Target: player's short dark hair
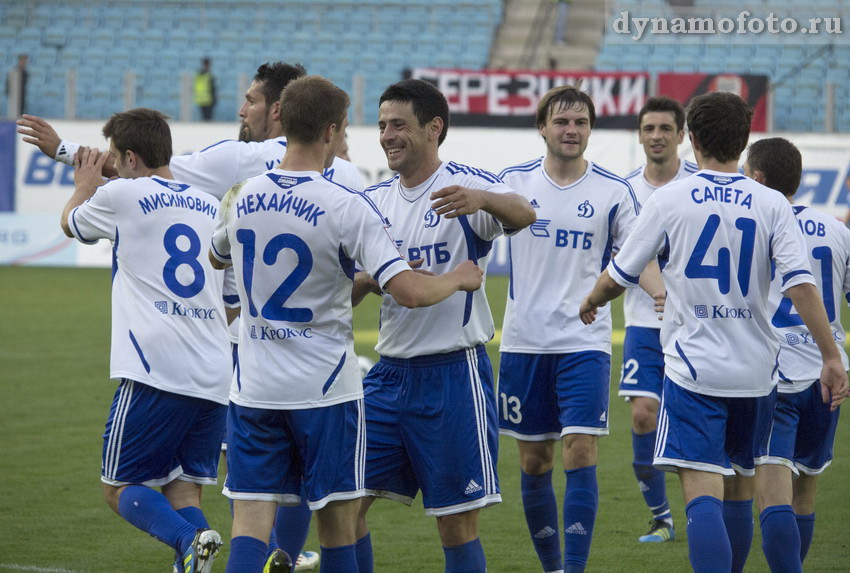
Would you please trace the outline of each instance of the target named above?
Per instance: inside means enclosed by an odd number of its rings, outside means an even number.
[[[256,83],[261,84],[260,91],[264,96],[266,105],[269,106],[278,101],[284,88],[292,81],[307,75],[306,69],[300,64],[289,64],[282,62],[267,63],[259,65],[253,79]]]
[[[739,96],[730,92],[713,92],[694,97],[689,104],[687,110],[687,126],[703,155],[721,162],[737,160],[746,147],[749,137],[753,112],[751,107]]]
[[[284,88],[280,101],[280,122],[287,139],[293,142],[308,144],[318,141],[327,127],[335,123],[337,132],[341,129],[348,110],[350,101],[347,93],[322,76],[306,76],[292,81]]]
[[[578,109],[585,106],[589,115],[589,120],[591,129],[593,128],[596,118],[595,107],[591,98],[588,94],[573,86],[565,85],[553,88],[546,92],[540,100],[537,107],[536,118],[536,124],[538,128],[545,125],[552,113],[556,113],[563,109]]]
[[[777,137],[756,141],[749,146],[746,162],[751,171],[761,171],[765,177],[764,185],[780,192],[787,197],[792,197],[799,188],[802,172],[802,157],[797,147],[791,142],[783,138]]]
[[[651,112],[668,112],[673,114],[678,132],[684,130],[685,122],[685,112],[683,106],[677,101],[666,96],[659,96],[655,97],[650,97],[640,111],[638,118],[638,127],[642,126],[642,119],[645,114]]]
[[[444,95],[432,84],[420,79],[406,79],[390,86],[384,91],[379,100],[379,105],[386,101],[399,102],[411,102],[413,112],[418,120],[421,127],[432,121],[436,116],[443,120],[443,128],[438,139],[438,147],[445,140],[449,124],[449,110],[448,103]]]
[[[142,160],[147,167],[153,169],[168,165],[172,156],[172,140],[169,126],[167,122],[168,117],[157,110],[146,108],[137,108],[113,114],[107,121],[102,130],[103,137],[111,140],[113,146],[122,154],[128,150],[135,152]]]

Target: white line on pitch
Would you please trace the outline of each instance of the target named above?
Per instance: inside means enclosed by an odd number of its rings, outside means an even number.
[[[0,569],[8,569],[16,571],[23,571],[37,573],[80,573],[76,571],[60,568],[31,566],[25,565],[0,563]]]

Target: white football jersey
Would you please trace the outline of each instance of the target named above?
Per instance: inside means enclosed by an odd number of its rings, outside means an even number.
[[[297,409],[329,406],[362,397],[362,385],[354,347],[351,299],[355,260],[383,286],[396,274],[408,270],[374,204],[365,195],[327,180],[320,173],[273,170],[234,186],[225,197],[212,243],[214,255],[222,261],[233,263],[242,307],[237,368],[234,373],[230,399],[241,406],[270,409]]]
[[[611,353],[611,328],[610,305],[601,308],[594,325],[586,326],[578,319],[578,307],[610,260],[613,249],[619,248],[634,225],[638,208],[636,199],[627,182],[590,161],[584,174],[573,184],[561,187],[548,176],[543,165],[543,157],[506,169],[500,174],[506,184],[527,198],[537,213],[537,222],[509,237],[510,279],[500,350],[504,352],[529,353],[566,353],[595,350]]]
[[[495,174],[452,162],[444,162],[425,182],[414,188],[403,188],[398,176],[366,190],[389,222],[399,250],[407,261],[420,259],[424,261],[421,268],[439,275],[447,272],[465,260],[473,260],[486,272],[493,240],[504,232],[500,223],[490,214],[482,210],[470,215],[449,219],[434,213],[429,195],[448,186],[455,185],[497,193],[513,192]],[[409,309],[397,304],[389,295],[383,296],[379,336],[376,350],[380,355],[399,358],[445,353],[482,344],[492,339],[495,329],[483,286],[473,293],[457,292],[438,304],[423,308]]]
[[[233,140],[225,140],[188,155],[176,155],[172,157],[170,164],[171,171],[177,180],[184,181],[221,199],[230,187],[249,178],[274,168],[278,165],[285,154],[287,142],[285,136],[260,142],[244,142]],[[335,157],[332,167],[325,170],[324,175],[337,183],[361,192],[365,186],[359,171],[352,163]]]
[[[844,350],[845,332],[841,323],[841,307],[845,298],[850,291],[850,230],[833,217],[804,206],[794,206],[797,222],[805,240],[806,250],[818,288],[821,292],[836,344],[846,371],[848,367],[848,359]],[[782,296],[780,278],[774,277],[771,286],[769,307],[772,313],[771,324],[775,327],[781,344],[779,358],[779,391],[790,393],[803,391],[821,376],[822,357],[810,332],[796,312],[790,299]]]
[[[625,325],[652,328],[662,328],[658,313],[655,311],[653,299],[642,289],[628,289],[625,294],[624,307]],[[651,185],[644,177],[646,165],[643,165],[626,177],[634,192],[641,207],[657,188]],[[680,160],[678,172],[672,181],[681,179],[697,172],[699,168],[695,163],[685,160]]]
[[[172,156],[170,165],[173,175],[179,180],[200,188],[221,199],[231,186],[276,167],[286,153],[287,141],[284,136],[259,142],[244,142],[233,140],[224,140],[192,154]],[[324,171],[324,176],[344,186],[360,192],[366,187],[358,168],[348,161],[335,157],[332,166]],[[236,317],[230,326],[234,344],[240,317]],[[226,306],[239,307],[238,297],[233,301],[231,297],[225,300]],[[225,290],[225,295],[233,294]]]
[[[696,174],[669,184],[653,193],[643,208],[632,233],[608,268],[611,277],[621,286],[635,286],[642,271],[650,260],[659,255],[667,292],[662,331],[666,374],[675,383],[693,392],[712,396],[751,397],[767,395],[776,383],[771,374],[775,367],[779,343],[770,323],[768,296],[773,258],[783,291],[797,284],[814,283],[801,234],[788,201],[779,193],[739,174],[701,170]]]
[[[227,404],[231,362],[226,320],[222,299],[222,272],[211,268],[207,253],[219,208],[218,199],[188,185],[156,177],[112,180],[100,187],[88,201],[71,211],[68,222],[75,237],[83,243],[94,243],[101,238],[113,241],[112,323],[110,371],[113,379],[128,378],[168,392]]]

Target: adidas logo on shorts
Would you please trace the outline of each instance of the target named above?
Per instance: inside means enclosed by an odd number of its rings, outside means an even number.
[[[535,538],[540,539],[544,539],[550,537],[557,532],[550,526],[546,526],[534,535]]]
[[[475,480],[470,480],[465,490],[465,495],[470,495],[479,491],[483,489]]]
[[[583,526],[580,522],[576,522],[565,529],[565,534],[583,535],[587,535],[587,532]]]

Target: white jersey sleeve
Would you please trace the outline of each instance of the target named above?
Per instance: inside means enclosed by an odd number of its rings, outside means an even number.
[[[633,227],[637,214],[637,203],[628,182],[589,161],[585,172],[573,185],[561,186],[554,182],[545,171],[541,158],[502,171],[504,182],[527,198],[537,213],[537,221],[509,238],[510,279],[500,351],[523,353],[566,353],[594,350],[611,353],[611,320],[609,306],[601,308],[595,323],[589,326],[582,324],[577,314],[580,304],[610,260],[614,249],[623,243]]]
[[[409,270],[388,233],[383,219],[364,195],[331,182],[316,172],[289,172],[275,169],[233,187],[226,197],[212,243],[214,256],[233,262],[242,307],[239,336],[239,352],[230,397],[233,402],[250,408],[289,409],[323,407],[362,398],[362,385],[353,344],[351,294],[356,260],[383,284],[398,273]]]
[[[773,259],[784,290],[800,283],[814,283],[802,238],[787,200],[780,194],[740,175],[703,170],[656,191],[647,202],[632,233],[617,256],[608,266],[611,277],[622,286],[636,286],[640,274],[649,260],[659,255],[668,294],[662,325],[662,339],[665,356],[665,373],[677,384],[693,392],[716,396],[760,396],[768,394],[775,385],[772,376],[779,345],[771,326],[767,300]]]
[[[103,238],[113,241],[112,325],[110,370],[112,379],[128,378],[165,391],[226,404],[230,365],[229,347],[222,295],[222,272],[211,268],[204,246],[209,243],[219,206],[218,199],[185,184],[153,177],[114,180],[99,188],[90,200],[70,212],[69,224],[76,238],[89,244]]]
[[[224,140],[192,154],[172,157],[170,167],[176,179],[184,181],[221,199],[230,187],[238,183],[275,168],[279,164],[286,152],[287,143],[285,136],[258,142],[245,142],[233,140]],[[336,158],[331,167],[324,171],[325,177],[357,191],[363,191],[365,185],[358,169],[348,161]]]
[[[628,289],[625,294],[623,310],[625,318],[625,325],[661,329],[661,324],[658,318],[658,314],[655,310],[653,299],[642,289]],[[640,206],[643,206],[657,188],[651,185],[646,179],[645,175],[646,165],[644,165],[630,174],[626,178],[633,190]],[[680,160],[678,172],[672,181],[680,180],[697,172],[699,168],[696,164],[686,160]]]
[[[821,293],[833,336],[845,368],[848,369],[848,359],[844,347],[846,335],[841,322],[841,307],[844,299],[850,291],[850,230],[833,217],[804,206],[794,206],[794,212],[806,245],[806,250],[818,288]],[[770,299],[771,323],[776,330],[780,343],[779,365],[777,373],[779,380],[779,391],[785,393],[799,392],[807,388],[820,377],[822,358],[810,332],[795,309],[790,299],[781,294],[781,278],[776,276],[771,284]]]
[[[367,194],[376,204],[387,220],[400,252],[407,261],[423,260],[422,268],[437,274],[443,274],[465,260],[473,260],[486,271],[494,239],[504,232],[502,225],[494,216],[484,211],[449,219],[436,214],[431,206],[430,193],[448,186],[455,185],[498,193],[514,192],[492,173],[452,162],[444,162],[430,178],[417,187],[409,189],[402,186],[398,176],[368,189]],[[438,304],[424,308],[409,309],[399,305],[388,295],[384,295],[381,310],[381,323],[376,351],[381,355],[402,358],[444,353],[476,346],[492,339],[495,330],[484,288],[472,292],[457,292]]]

